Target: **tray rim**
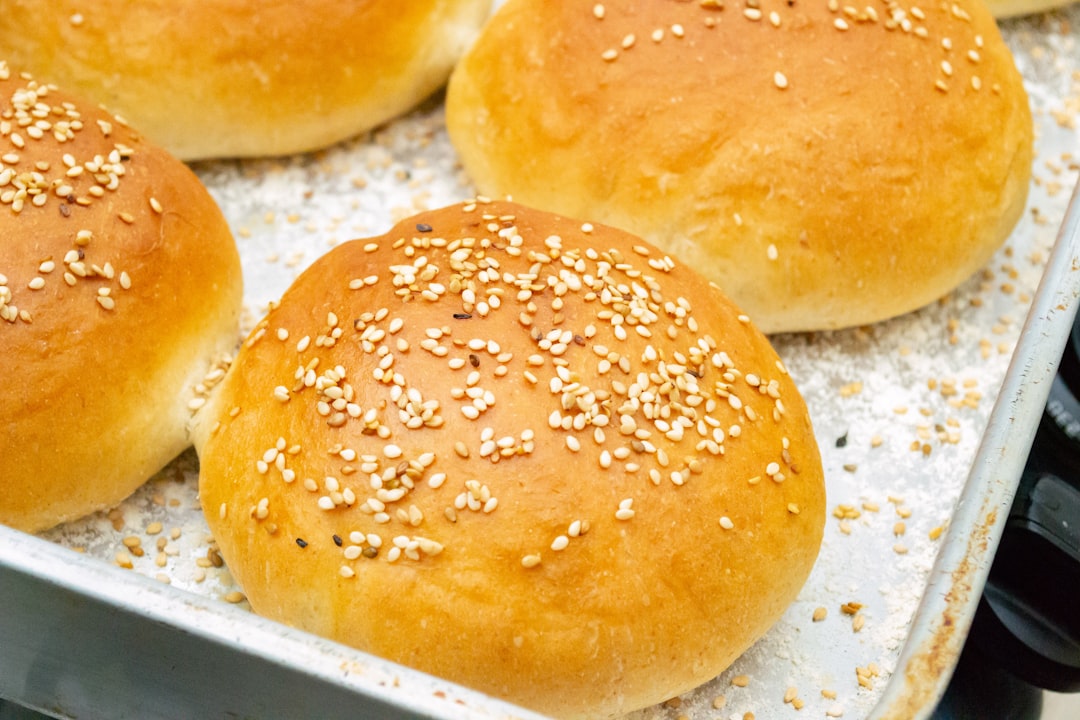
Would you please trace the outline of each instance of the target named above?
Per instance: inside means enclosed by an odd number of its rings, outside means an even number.
[[[1021,330],[1020,335],[957,504],[935,560],[892,676],[866,720],[922,720],[931,714],[944,693],[954,671],[975,614],[1001,535],[1066,343],[1077,314],[1077,300],[1080,295],[1080,179],[1075,185],[1048,261]]]

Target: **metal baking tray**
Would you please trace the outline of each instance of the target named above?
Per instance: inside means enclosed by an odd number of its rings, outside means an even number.
[[[895,320],[846,331],[775,336],[773,341],[807,400],[824,457],[830,513],[821,555],[802,593],[774,628],[720,677],[693,692],[632,715],[634,719],[782,717],[801,708],[805,716],[915,720],[930,715],[956,663],[1075,312],[1080,283],[1080,201],[1072,198],[1080,163],[1080,4],[1067,9],[1001,23],[1028,86],[1037,125],[1036,167],[1026,214],[1008,242],[985,269],[939,302]],[[489,697],[255,616],[213,548],[197,499],[197,459],[189,450],[117,508],[33,537],[0,527],[0,697],[63,718],[517,718],[537,716]],[[439,97],[387,126],[322,152],[274,160],[199,163],[193,166],[227,214],[242,254],[249,326],[305,266],[338,242],[381,232],[402,217],[465,198],[472,193],[446,137]]]

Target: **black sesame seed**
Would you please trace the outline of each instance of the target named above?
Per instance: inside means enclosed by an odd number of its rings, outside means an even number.
[[[470,353],[468,357],[471,365],[475,368],[479,367],[480,362],[478,356],[472,353]]]
[[[575,344],[579,346],[583,346],[587,343],[582,335],[575,334],[572,339]]]
[[[363,556],[367,558],[371,559],[375,558],[378,554],[378,548],[367,546],[362,552]]]
[[[343,541],[341,537],[339,535],[335,534],[332,537],[332,538],[336,546],[340,547],[343,545]]]
[[[301,548],[306,548],[308,544],[306,541],[301,538],[296,538],[296,544]]]
[[[432,226],[428,224],[424,223],[417,223],[416,228],[418,232],[432,232]]]
[[[454,313],[453,316],[454,319],[471,319],[472,315],[468,313]]]
[[[848,436],[846,432],[845,434],[840,437],[836,440],[835,444],[837,448],[842,448],[846,446],[848,441]]]

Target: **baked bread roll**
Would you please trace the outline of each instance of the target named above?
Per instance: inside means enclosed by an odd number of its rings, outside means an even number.
[[[187,0],[108,0],[101,2],[10,0],[0,16],[0,44],[11,63],[104,104],[181,159],[280,155],[317,149],[366,131],[407,111],[444,85],[451,69],[490,12],[491,0],[366,0],[358,3],[329,0],[222,0],[210,3]]]
[[[342,244],[319,259],[295,281],[243,344],[196,430],[202,507],[223,556],[255,612],[557,717],[606,717],[656,703],[710,680],[762,635],[796,597],[817,556],[825,517],[822,467],[806,406],[768,341],[718,289],[677,261],[627,233],[501,202],[477,201],[416,215],[379,237]]]
[[[1040,13],[1070,5],[1077,0],[986,0],[986,4],[996,18],[1007,18]]]
[[[0,64],[0,338],[0,491],[0,523],[33,532],[117,504],[190,444],[188,423],[202,399],[198,386],[217,360],[238,347],[242,282],[238,253],[227,224],[210,195],[186,166],[95,106]]]
[[[827,329],[870,323],[910,311],[943,296],[982,266],[1009,235],[1025,205],[1032,163],[1032,119],[1019,72],[982,0],[923,4],[853,5],[823,0],[754,3],[563,0],[508,0],[456,68],[447,90],[447,128],[466,170],[481,192],[568,215],[592,218],[638,234],[711,278],[767,332]]]

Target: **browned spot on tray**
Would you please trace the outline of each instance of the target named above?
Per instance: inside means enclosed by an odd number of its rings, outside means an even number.
[[[881,720],[907,720],[925,710],[938,694],[939,686],[952,671],[962,649],[978,595],[972,585],[974,576],[982,560],[987,558],[990,548],[990,533],[997,522],[998,509],[992,508],[986,514],[983,521],[973,528],[963,559],[951,574],[951,584],[945,596],[947,604],[927,639],[916,649],[903,667],[898,667],[893,681],[898,689],[893,695],[886,698],[882,705]]]

